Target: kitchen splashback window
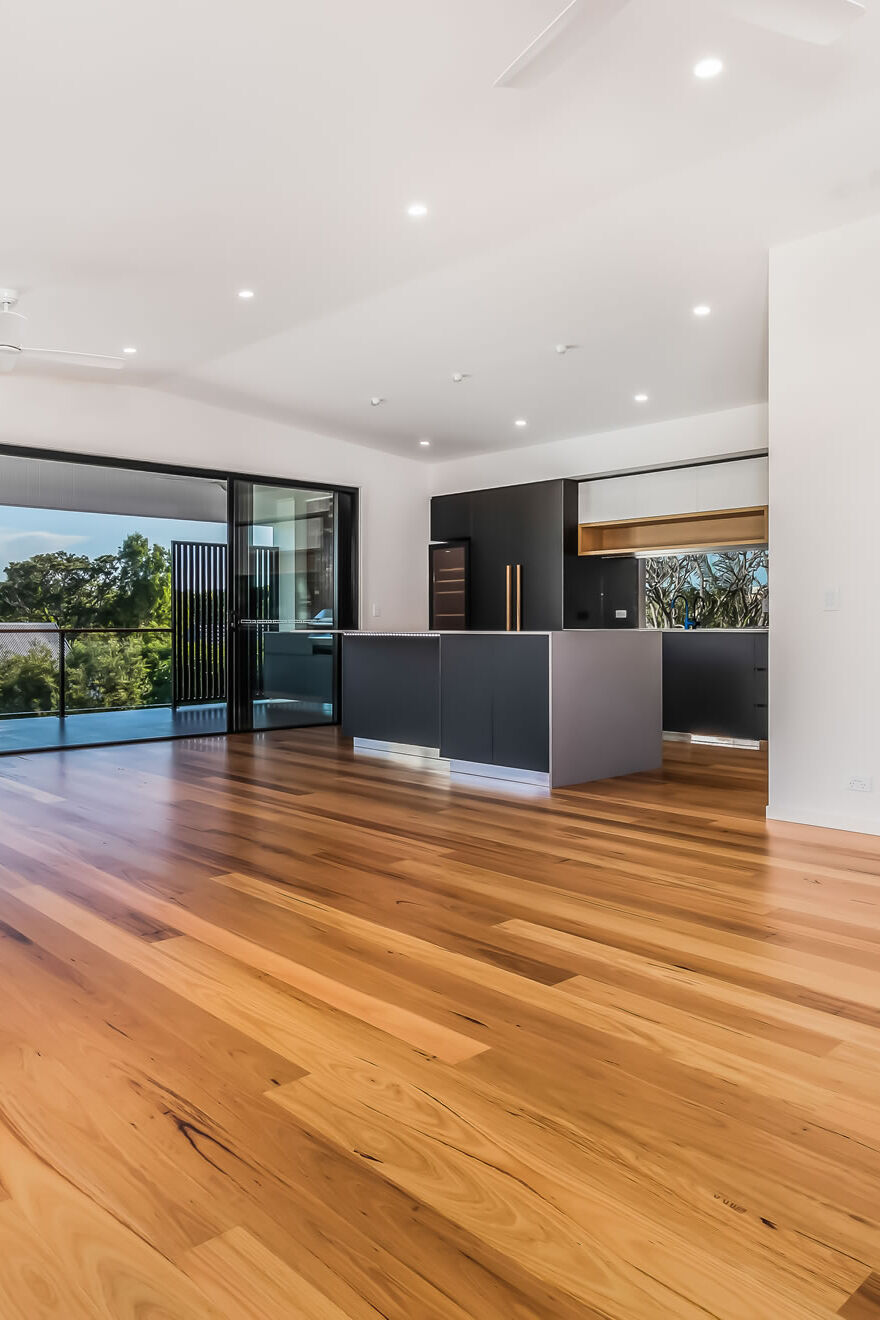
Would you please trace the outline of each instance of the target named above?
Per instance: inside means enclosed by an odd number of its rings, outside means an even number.
[[[713,628],[766,627],[768,623],[768,553],[767,546],[726,551],[665,554],[645,557],[643,579],[644,622],[647,627],[662,628],[700,627]]]

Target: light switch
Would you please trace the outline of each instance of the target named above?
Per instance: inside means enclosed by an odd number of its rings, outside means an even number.
[[[824,605],[823,607],[825,611],[839,611],[841,607],[840,600],[840,589],[837,587],[830,587],[825,589],[824,594]]]
[[[381,617],[381,610],[380,605],[374,602],[372,605],[372,617],[376,618]]]

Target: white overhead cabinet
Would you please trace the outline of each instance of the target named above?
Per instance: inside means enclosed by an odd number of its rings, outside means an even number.
[[[746,459],[580,482],[578,495],[578,523],[600,523],[698,513],[704,511],[764,506],[768,503],[768,458]]]
[[[765,544],[767,540],[767,459],[757,458],[581,482],[578,495],[579,513],[578,554],[584,556],[705,549]]]

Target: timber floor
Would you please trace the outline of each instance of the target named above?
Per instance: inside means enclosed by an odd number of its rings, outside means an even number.
[[[880,840],[765,824],[765,762],[761,752],[668,744],[664,771],[553,793],[451,781],[435,769],[355,756],[334,728],[5,758],[0,770],[0,1320],[376,1320],[570,1320],[587,1316],[628,1320],[877,1320],[880,1308]]]

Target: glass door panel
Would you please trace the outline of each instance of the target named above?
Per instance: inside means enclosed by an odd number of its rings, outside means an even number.
[[[232,494],[233,591],[232,646],[234,678],[233,728],[237,730],[283,728],[337,722],[338,652],[338,493],[327,490],[236,480]]]

